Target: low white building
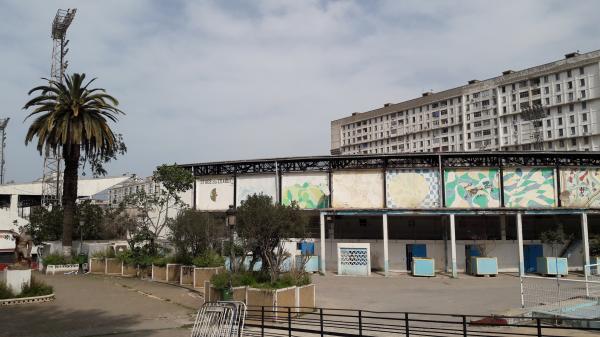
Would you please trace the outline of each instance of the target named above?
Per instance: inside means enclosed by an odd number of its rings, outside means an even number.
[[[8,184],[0,185],[0,230],[9,230],[18,231],[19,227],[23,226],[27,224],[31,207],[41,205],[42,184],[40,180],[35,182],[25,183]],[[117,177],[89,178],[80,178],[78,182],[78,197],[95,199],[106,191],[114,186],[130,179],[130,176],[121,176]],[[12,251],[14,248],[14,242],[11,236],[2,236],[0,239],[0,252],[5,251]]]

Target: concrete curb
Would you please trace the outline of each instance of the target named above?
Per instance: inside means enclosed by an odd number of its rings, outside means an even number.
[[[35,297],[17,298],[0,300],[0,306],[5,306],[22,304],[37,303],[49,302],[55,299],[55,294],[53,293],[49,295],[37,296]]]

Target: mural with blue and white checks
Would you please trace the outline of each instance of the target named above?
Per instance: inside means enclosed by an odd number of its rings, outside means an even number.
[[[386,204],[388,208],[435,208],[440,207],[440,193],[441,189],[439,172],[434,169],[422,168],[424,169],[389,169],[386,173]]]

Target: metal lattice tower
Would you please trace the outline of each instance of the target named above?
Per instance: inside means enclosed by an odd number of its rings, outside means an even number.
[[[5,176],[5,150],[6,142],[5,144],[6,138],[6,127],[9,120],[9,118],[3,118],[5,119],[0,119],[0,184],[4,184]]]
[[[53,40],[52,60],[51,69],[51,79],[58,82],[62,82],[65,70],[69,63],[64,59],[68,52],[66,36],[67,30],[75,16],[76,9],[69,9],[65,10],[59,9],[56,14],[52,24],[51,36]],[[42,182],[42,204],[47,206],[60,204],[61,202],[61,156],[59,152],[54,152],[47,148],[44,153],[44,164]]]

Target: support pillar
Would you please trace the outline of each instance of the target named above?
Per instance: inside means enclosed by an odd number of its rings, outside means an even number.
[[[455,214],[450,214],[450,225],[451,247],[451,258],[452,272],[452,276],[453,278],[457,278],[457,266],[456,245],[455,220]]]
[[[325,213],[321,211],[320,216],[320,263],[319,265],[321,273],[324,274],[326,273],[325,264],[326,252],[325,254],[326,250],[325,239],[326,241],[325,232]]]
[[[584,272],[587,273],[587,270],[585,270],[585,266],[589,265],[590,263],[589,238],[588,233],[588,220],[587,213],[582,213],[581,216],[581,230],[582,234],[583,250],[583,254],[584,260],[583,258],[584,266]]]
[[[382,218],[383,228],[383,241],[384,249],[383,247],[384,253],[384,270],[385,276],[389,276],[389,255],[388,234],[388,214],[383,214],[383,220]]]
[[[522,220],[522,215],[519,211],[516,216],[517,226],[518,249],[519,261],[519,275],[524,277],[525,273],[524,262],[523,241]]]

